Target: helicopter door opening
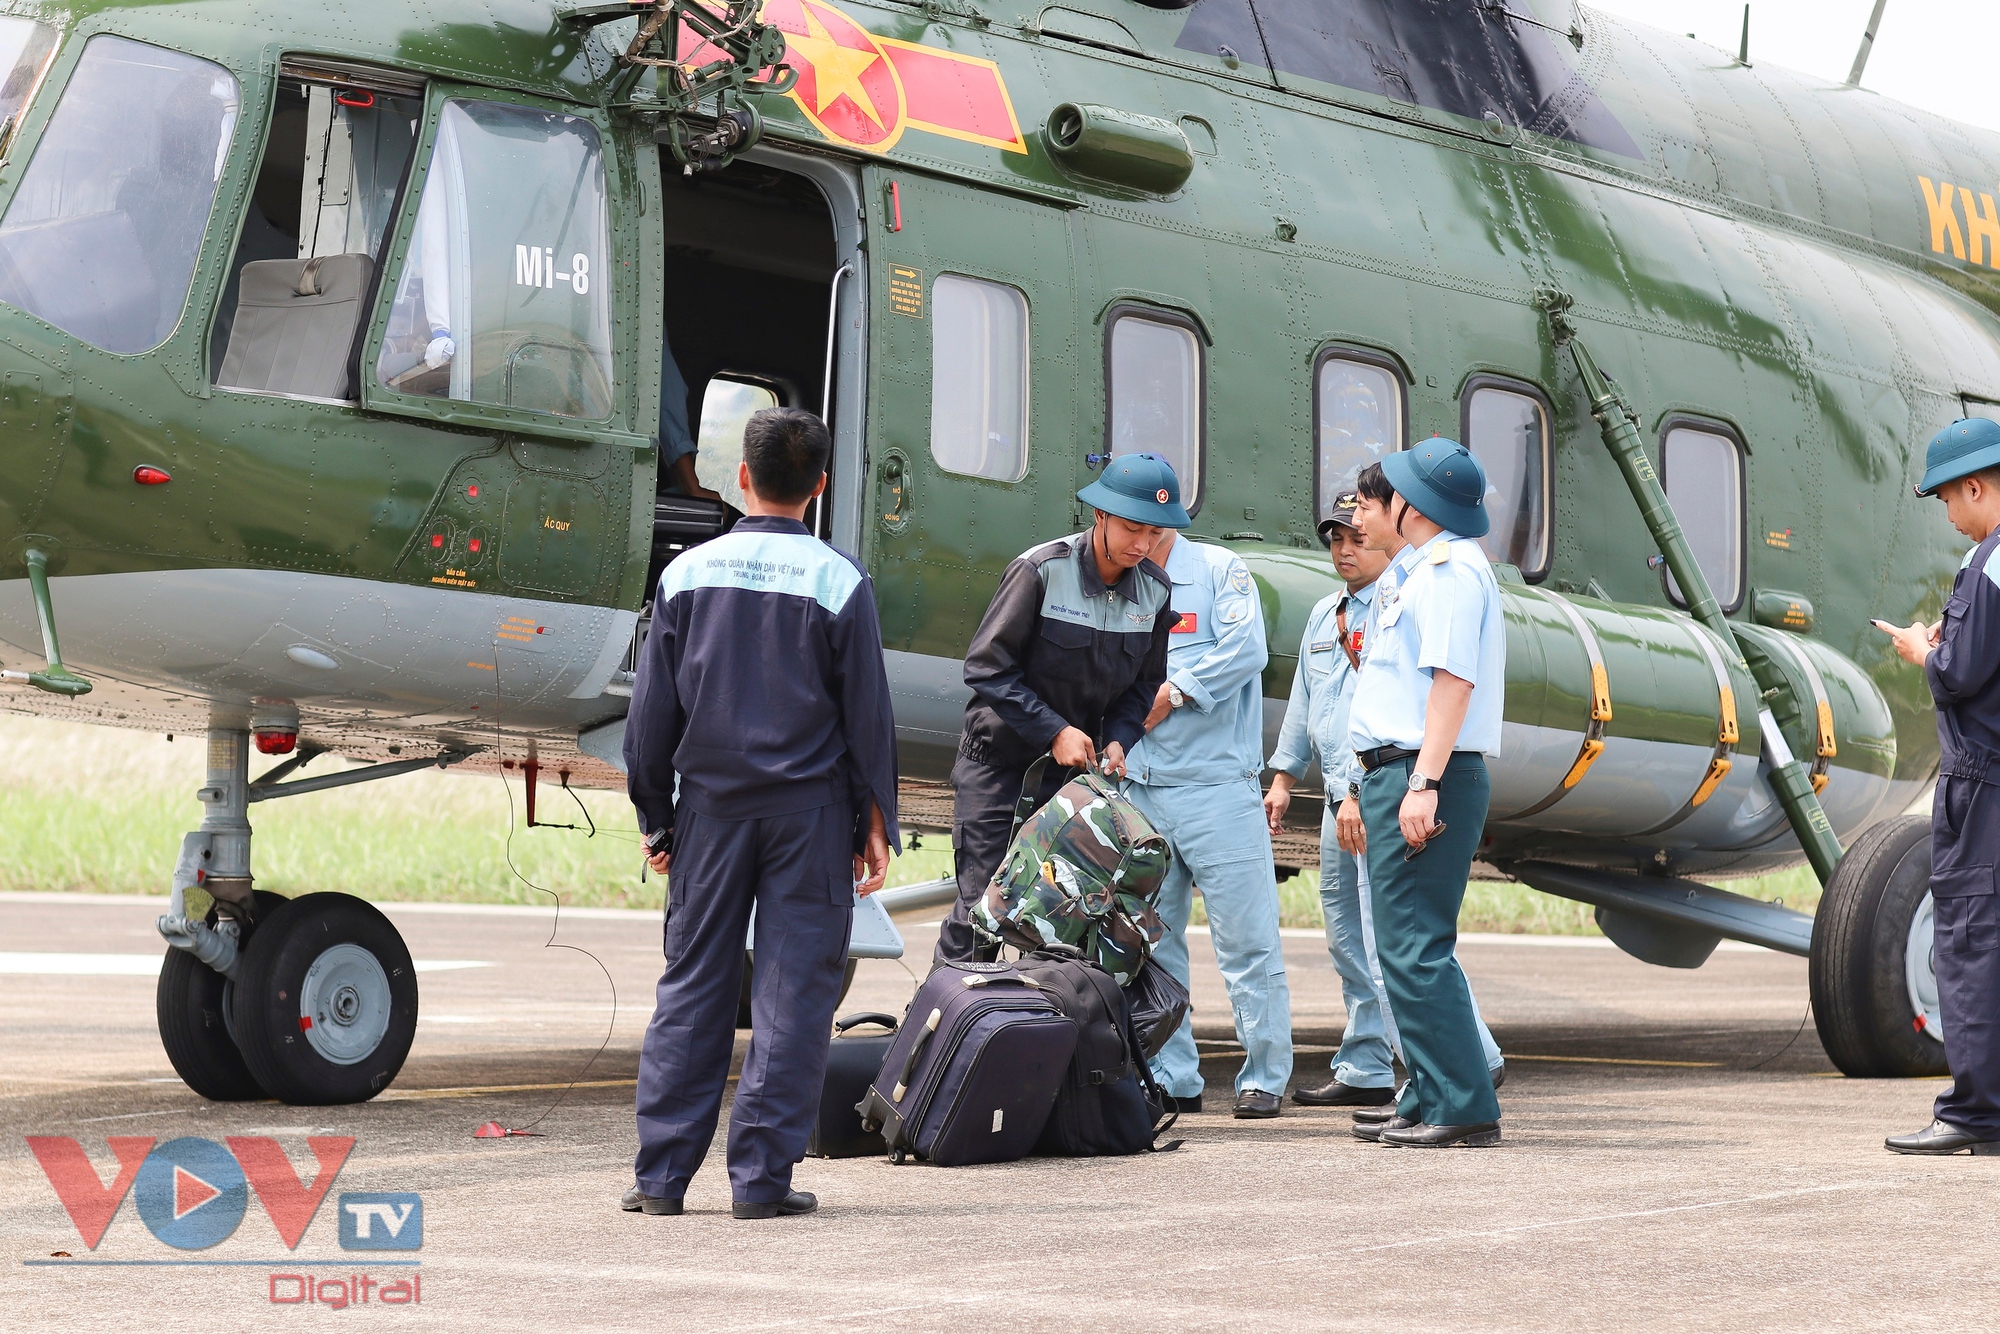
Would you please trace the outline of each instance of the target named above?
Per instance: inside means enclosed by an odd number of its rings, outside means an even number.
[[[772,406],[795,406],[820,414],[829,408],[829,307],[839,263],[834,217],[820,183],[764,162],[741,160],[724,169],[688,175],[662,152],[666,265],[659,476],[652,569],[647,598],[665,564],[681,551],[728,530],[742,513],[744,500],[736,482],[743,430],[753,412]],[[807,522],[821,538],[834,536],[832,496],[842,483],[836,447],[826,494],[807,512]]]
[[[382,243],[411,159],[422,114],[422,82],[398,80],[394,75],[312,69],[287,63],[281,73],[264,154],[211,337],[212,382],[222,389],[349,402],[356,398],[354,352]]]

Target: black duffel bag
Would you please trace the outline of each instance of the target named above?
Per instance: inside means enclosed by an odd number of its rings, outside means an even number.
[[[1171,1127],[1178,1115],[1153,1079],[1123,990],[1108,971],[1067,946],[1050,946],[1026,955],[1013,965],[1076,1024],[1078,1036],[1075,1052],[1034,1152],[1051,1156],[1117,1156],[1177,1148],[1179,1141],[1157,1147],[1158,1137]]]
[[[1125,991],[1139,1048],[1146,1060],[1156,1057],[1185,1020],[1191,1004],[1190,992],[1156,958],[1149,956]]]

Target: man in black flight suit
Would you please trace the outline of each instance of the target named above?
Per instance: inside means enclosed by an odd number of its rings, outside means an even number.
[[[1954,423],[1931,439],[1919,494],[1941,497],[1953,527],[1977,544],[1959,570],[1939,623],[1897,629],[1878,621],[1904,659],[1922,667],[1937,707],[1942,755],[1933,808],[1931,888],[1934,904],[1934,953],[1944,1045],[1954,1085],[1935,1100],[1933,1124],[1913,1134],[1888,1137],[1886,1148],[1904,1154],[2000,1154],[2000,895],[2000,627],[2000,422],[1972,418]]]
[[[1004,857],[1027,766],[1051,751],[1058,766],[1081,769],[1102,762],[1122,776],[1126,751],[1145,734],[1145,719],[1166,676],[1169,637],[1176,620],[1167,573],[1146,557],[1165,529],[1190,525],[1172,466],[1155,454],[1131,454],[1112,459],[1101,477],[1077,494],[1096,513],[1090,531],[1034,548],[1010,563],[967,652],[963,679],[972,690],[951,781],[955,791],[953,834],[958,900],[942,925],[935,957],[941,960],[971,961],[980,950],[969,915]],[[1053,796],[1063,777],[1060,767],[1045,771],[1040,803]]]
[[[657,1008],[643,1043],[637,1094],[639,1150],[624,1210],[680,1215],[686,1186],[710,1148],[731,1060],[746,935],[755,906],[752,1033],[732,1111],[727,1152],[735,1218],[811,1213],[818,1201],[790,1185],[816,1117],[856,897],[881,887],[897,827],[893,720],[872,583],[859,563],[809,534],[800,517],[824,486],[830,439],[820,419],[796,408],[773,408],[751,416],[738,475],[749,511],[731,532],[683,553],[663,571],[631,703],[624,748],[629,785],[653,868],[671,877]]]

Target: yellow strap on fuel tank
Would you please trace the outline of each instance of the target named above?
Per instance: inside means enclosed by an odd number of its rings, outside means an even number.
[[[1680,823],[1710,798],[1733,769],[1732,751],[1740,739],[1740,728],[1733,686],[1724,659],[1710,630],[1692,619],[1676,618],[1676,623],[1686,627],[1711,669],[1718,690],[1716,742],[1709,764],[1686,803],[1669,818],[1633,836],[1644,837],[1659,833]]]
[[[1809,769],[1809,779],[1815,795],[1823,791],[1830,780],[1829,761],[1837,755],[1834,719],[1829,695],[1823,680],[1806,648],[1782,635],[1776,637],[1783,643],[1793,659],[1801,668],[1813,695],[1815,731],[1814,759]]]
[[[1601,647],[1587,619],[1566,598],[1550,589],[1538,587],[1530,590],[1557,609],[1569,623],[1576,634],[1588,660],[1591,686],[1588,717],[1577,756],[1557,787],[1528,808],[1500,818],[1506,820],[1525,818],[1548,809],[1574,789],[1605,750],[1604,725],[1612,719],[1612,704],[1607,671]]]

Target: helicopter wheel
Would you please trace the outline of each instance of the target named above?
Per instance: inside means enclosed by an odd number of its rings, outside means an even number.
[[[268,1096],[248,1068],[234,1039],[229,1008],[233,984],[187,951],[169,947],[162,965],[156,991],[157,1026],[167,1055],[176,1072],[193,1092],[210,1101],[249,1101]],[[287,902],[284,896],[257,890],[255,900],[260,921]],[[217,923],[218,913],[212,907],[205,921],[212,927]]]
[[[413,1041],[419,1007],[414,965],[400,934],[380,911],[363,900],[344,894],[316,893],[291,900],[261,922],[244,955],[231,999],[235,1034],[249,1070],[270,1094],[295,1105],[331,1105],[365,1101],[383,1090],[399,1072]]]
[[[1843,857],[1824,893],[1815,922],[1809,973],[1812,1006],[1823,1047],[1839,1069],[1853,1077],[1928,1077],[1947,1073],[1932,949],[1930,818],[1913,815],[1884,821],[1870,828]]]

